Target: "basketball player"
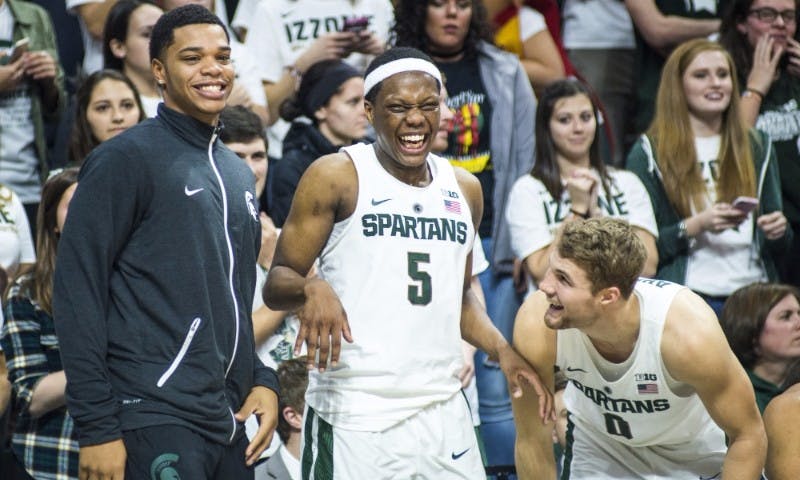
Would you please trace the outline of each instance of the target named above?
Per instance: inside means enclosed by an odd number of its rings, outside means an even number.
[[[646,258],[645,248],[626,221],[604,218],[566,223],[550,258],[550,267],[537,291],[525,302],[516,319],[514,342],[522,355],[539,371],[549,388],[553,386],[553,365],[562,369],[569,380],[563,399],[569,413],[563,479],[758,479],[764,465],[767,441],[750,382],[730,348],[713,312],[701,298],[683,286],[659,280],[637,279]],[[551,429],[529,420],[537,409],[536,397],[526,395],[512,400],[517,428],[516,463],[521,479],[555,479]]]
[[[540,398],[542,418],[552,410],[552,396],[542,388],[537,375],[520,358],[492,324],[470,289],[472,243],[483,206],[479,181],[465,171],[452,168],[447,161],[429,153],[439,125],[440,72],[425,54],[410,48],[394,48],[377,57],[365,72],[366,113],[376,132],[376,143],[355,145],[314,161],[301,180],[280,238],[264,293],[269,308],[298,310],[301,323],[297,346],[306,342],[311,368],[318,352],[318,370],[310,373],[302,461],[304,478],[444,478],[485,479],[466,401],[460,393],[461,337],[498,359],[516,396],[522,379],[529,381]],[[319,255],[319,278],[305,279],[305,274]]]

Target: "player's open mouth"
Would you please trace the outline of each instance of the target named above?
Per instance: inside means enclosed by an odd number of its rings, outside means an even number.
[[[563,305],[559,305],[551,303],[549,307],[549,311],[552,312],[558,312],[563,310],[564,309]]]
[[[429,136],[425,134],[409,134],[407,135],[401,135],[399,138],[401,148],[405,151],[411,153],[416,153],[423,150],[426,142]]]
[[[212,99],[219,99],[224,98],[224,93],[227,86],[223,83],[218,83],[214,83],[200,84],[194,86],[195,90],[196,90],[204,97]]]

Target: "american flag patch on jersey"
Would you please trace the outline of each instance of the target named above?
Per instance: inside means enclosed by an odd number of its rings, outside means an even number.
[[[444,200],[445,209],[450,212],[458,214],[461,214],[461,209],[460,202],[456,201],[448,200]]]
[[[637,384],[637,390],[639,394],[658,394],[658,388],[657,384],[653,383],[646,383],[644,384]]]

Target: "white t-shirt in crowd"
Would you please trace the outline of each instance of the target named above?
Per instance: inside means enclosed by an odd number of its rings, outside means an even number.
[[[523,259],[551,244],[558,229],[571,212],[571,201],[566,189],[558,203],[554,200],[542,182],[529,174],[517,179],[510,192],[506,215],[510,230],[512,247],[515,255]],[[611,199],[607,198],[604,189],[600,189],[598,202],[603,215],[623,219],[657,237],[658,230],[651,203],[648,193],[636,175],[628,171],[609,168],[608,172],[611,179],[610,191]]]
[[[10,282],[21,263],[35,263],[34,246],[26,213],[21,202],[15,193],[5,185],[0,185],[0,265],[7,273]]]
[[[696,235],[691,243],[686,276],[686,286],[695,291],[714,296],[727,296],[737,289],[753,282],[767,280],[766,273],[753,238],[755,210],[738,227],[715,233],[706,231]],[[721,140],[719,135],[709,137],[695,138],[695,144],[698,160],[708,192],[708,206],[716,203],[716,182],[718,178],[719,165],[718,156]],[[696,207],[694,211],[702,211],[706,206]]]
[[[377,34],[380,39],[387,40],[389,29],[393,21],[393,9],[390,0],[272,0],[253,4],[241,3],[237,9],[234,25],[246,27],[248,31],[245,44],[261,66],[264,80],[268,82],[277,82],[283,76],[285,67],[292,65],[302,52],[306,50],[318,37],[341,29],[345,18],[364,16],[370,17],[369,29]],[[269,130],[269,154],[279,159],[282,155],[282,143],[289,126],[288,122],[279,119]],[[355,53],[347,57],[346,61],[363,72],[371,57]]]
[[[521,6],[518,13],[520,34],[520,39],[524,42],[531,37],[547,28],[545,20],[542,14],[533,8],[526,6]]]
[[[632,21],[623,1],[616,0],[565,0],[562,13],[563,25],[562,34],[563,44],[566,49],[607,49],[618,48],[631,49],[635,48],[635,39]]]

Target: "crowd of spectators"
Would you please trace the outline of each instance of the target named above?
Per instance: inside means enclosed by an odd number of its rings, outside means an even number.
[[[793,182],[800,178],[800,57],[798,0],[427,0],[203,0],[67,0],[60,10],[44,0],[0,0],[0,259],[5,325],[0,321],[0,477],[14,479],[53,475],[77,479],[77,445],[64,400],[64,384],[50,302],[58,239],[80,166],[94,147],[157,114],[163,91],[151,68],[150,32],[162,14],[186,3],[198,3],[219,15],[228,30],[237,80],[221,118],[223,142],[250,166],[255,178],[262,234],[253,318],[256,347],[264,363],[276,366],[292,358],[298,324],[292,313],[271,311],[260,298],[275,246],[301,176],[315,159],[374,136],[364,109],[364,69],[371,58],[394,46],[412,46],[430,55],[444,76],[447,95],[437,154],[477,176],[485,198],[478,243],[489,262],[478,275],[490,318],[510,342],[518,307],[544,276],[553,244],[563,224],[591,217],[617,216],[633,224],[648,253],[643,275],[686,285],[703,297],[716,311],[734,352],[750,375],[771,442],[767,473],[770,480],[800,477],[796,436],[786,436],[780,420],[798,410],[798,349],[780,342],[800,336],[800,187]],[[480,429],[488,465],[513,465],[515,430],[508,388],[498,365],[479,350],[474,355]],[[283,461],[281,478],[297,478],[299,442],[304,402],[296,384],[281,402],[279,438],[268,452]],[[303,384],[301,362],[278,369],[280,381]],[[75,65],[74,52],[83,52],[81,65]],[[279,468],[272,461],[260,474]]]

